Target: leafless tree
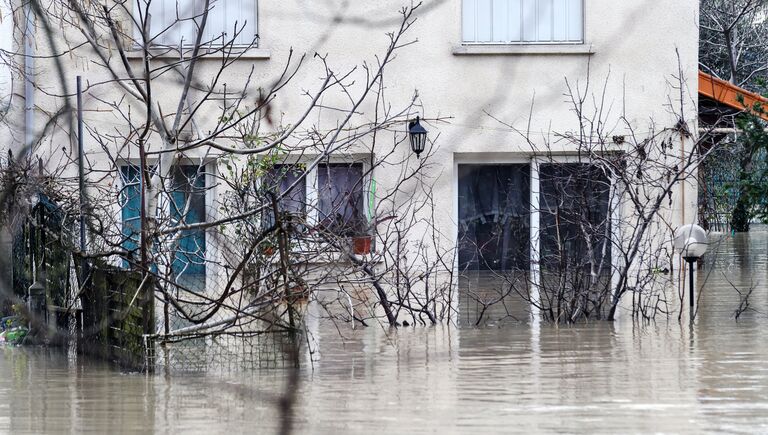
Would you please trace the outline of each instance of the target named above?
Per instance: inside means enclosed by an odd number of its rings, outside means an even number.
[[[762,82],[763,86],[768,73],[768,50],[764,43],[768,34],[768,2],[761,0],[703,0],[701,4],[700,13],[701,17],[700,64],[704,70],[741,87],[749,87]]]
[[[300,332],[307,298],[317,298],[332,318],[339,305],[351,321],[363,324],[381,319],[384,324],[433,323],[450,318],[450,282],[443,284],[443,271],[452,270],[452,248],[438,246],[436,230],[430,226],[429,211],[434,205],[428,168],[434,147],[417,159],[409,149],[405,124],[423,111],[415,94],[411,100],[392,102],[385,98],[384,72],[397,53],[415,42],[408,34],[420,5],[403,8],[380,57],[339,72],[325,55],[291,55],[278,77],[257,80],[257,66],[252,63],[240,84],[224,83],[233,68],[249,64],[244,55],[259,42],[257,36],[243,45],[241,35],[247,23],[235,24],[232,35],[210,35],[205,26],[214,4],[208,1],[193,6],[179,3],[176,19],[159,30],[150,26],[152,2],[58,2],[47,4],[29,3],[48,41],[45,72],[30,78],[59,110],[48,112],[47,127],[8,162],[8,177],[19,167],[30,167],[46,184],[23,180],[26,195],[33,192],[52,200],[65,214],[67,233],[57,236],[75,253],[75,265],[86,259],[91,273],[100,268],[129,270],[141,275],[129,303],[154,312],[153,330],[145,333],[162,343],[210,336]],[[81,192],[71,170],[80,163],[76,148],[75,96],[66,55],[91,63],[83,91],[85,104],[103,108],[84,117],[83,139],[91,144],[84,157],[85,191]],[[305,109],[289,120],[275,113],[273,101],[288,90],[300,69],[312,67],[322,72],[314,90],[304,90]],[[80,268],[81,279],[65,310],[74,310],[90,299],[86,268]],[[192,43],[169,44],[165,36],[182,26],[193,26]],[[78,248],[74,226],[81,213],[87,222],[88,243],[85,252]],[[375,172],[397,174],[378,184]],[[59,150],[50,143],[69,143]],[[51,37],[62,30],[66,38]]]
[[[525,205],[522,212],[509,209],[501,212],[494,230],[465,233],[463,242],[471,244],[479,257],[471,261],[483,265],[485,279],[492,284],[469,296],[480,308],[480,318],[494,305],[502,305],[501,315],[509,315],[510,294],[528,303],[546,319],[560,324],[590,319],[615,319],[622,300],[629,298],[632,316],[643,320],[670,314],[669,299],[680,281],[670,275],[680,264],[670,247],[673,229],[680,224],[681,215],[674,213],[675,201],[682,201],[681,186],[691,183],[702,160],[717,148],[699,146],[710,138],[707,130],[698,135],[689,125],[688,108],[693,106],[683,75],[679,74],[670,79],[670,89],[677,93],[669,101],[670,120],[666,125],[656,120],[641,128],[621,115],[613,115],[605,102],[605,87],[592,91],[589,82],[568,83],[568,98],[577,128],[569,132],[553,132],[540,138],[514,128],[512,124],[489,114],[501,124],[517,132],[529,145],[533,156],[538,190]],[[485,246],[501,246],[501,239],[527,237],[529,230],[527,208],[537,215],[538,228],[531,237],[533,243],[507,248],[508,266],[502,266],[496,253]],[[563,149],[577,152],[567,158],[561,157]],[[523,217],[507,228],[516,214]]]
[[[768,75],[768,50],[764,42],[768,36],[768,3],[764,0],[742,0],[732,1],[708,0],[701,2],[700,25],[700,64],[702,70],[738,86],[758,93],[765,92]],[[731,199],[730,194],[709,190],[705,179],[701,185],[709,197],[706,202],[725,202],[730,210],[726,210],[731,217],[729,224],[736,231],[748,231],[752,204],[743,185],[752,172],[757,149],[755,144],[743,141],[738,133],[714,135],[710,141],[720,141],[721,151],[716,154],[731,153],[739,165],[735,168],[718,167],[718,161],[706,162],[705,174],[721,177],[730,170],[737,173],[731,174],[736,197]],[[705,119],[710,124],[737,130],[740,126],[733,111],[724,111],[707,107]],[[713,208],[721,208],[721,204],[708,204]],[[745,106],[746,111],[753,109]]]

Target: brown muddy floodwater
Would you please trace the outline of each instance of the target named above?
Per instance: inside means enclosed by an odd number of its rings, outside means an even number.
[[[696,326],[663,318],[650,325],[636,325],[629,319],[567,327],[521,324],[495,328],[405,328],[390,334],[377,327],[344,332],[344,339],[332,328],[320,331],[321,353],[313,368],[305,363],[301,373],[294,424],[297,433],[522,433],[535,432],[668,433],[691,432],[768,433],[768,261],[768,231],[725,239],[708,259],[713,266],[699,272],[699,280],[706,279]],[[275,433],[279,421],[275,400],[281,393],[288,373],[284,370],[268,369],[234,373],[161,375],[125,374],[99,363],[72,360],[58,351],[35,348],[0,347],[0,433],[118,433],[127,432],[212,433]],[[755,286],[750,305],[756,310],[743,314],[737,323],[732,316],[740,298],[730,283],[742,289]]]

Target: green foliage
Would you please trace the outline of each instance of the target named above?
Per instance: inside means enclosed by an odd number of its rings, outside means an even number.
[[[765,163],[768,156],[768,132],[766,132],[766,123],[758,116],[765,113],[764,108],[759,104],[752,108],[753,113],[745,114],[737,119],[737,127],[743,132],[739,138],[748,152],[748,159],[741,169],[741,175],[738,182],[738,188],[744,200],[746,217],[755,217],[763,221],[768,221],[768,164]]]

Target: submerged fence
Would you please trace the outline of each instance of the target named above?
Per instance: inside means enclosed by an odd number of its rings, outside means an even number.
[[[150,358],[144,336],[153,329],[151,304],[146,304],[146,297],[138,294],[141,276],[134,272],[107,265],[102,262],[80,260],[75,249],[72,223],[57,204],[41,195],[28,215],[18,223],[14,233],[12,248],[12,284],[14,296],[7,301],[5,310],[17,313],[32,325],[29,341],[56,345],[75,344],[80,352],[109,360],[129,369],[147,369]]]
[[[745,180],[765,173],[767,155],[764,150],[758,150],[749,159],[750,154],[743,143],[737,141],[716,146],[709,154],[699,167],[699,191],[698,200],[700,221],[705,228],[715,231],[726,232],[731,231],[731,222],[739,197],[739,190],[742,183],[741,177],[746,177]],[[752,204],[763,208],[765,204]]]
[[[24,316],[34,325],[30,340],[51,345],[75,344],[81,354],[110,361],[125,369],[148,371],[160,370],[187,371],[227,370],[260,367],[282,367],[295,365],[296,333],[277,328],[273,329],[241,313],[234,315],[232,310],[223,310],[209,322],[198,327],[181,319],[167,299],[155,297],[163,288],[156,280],[156,276],[93,259],[83,260],[77,251],[73,224],[53,201],[42,196],[15,230],[12,247],[14,303],[9,299],[4,311],[25,312]],[[163,329],[173,327],[169,334]]]

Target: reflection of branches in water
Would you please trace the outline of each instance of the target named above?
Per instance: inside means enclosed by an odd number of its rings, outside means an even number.
[[[756,289],[760,286],[760,282],[755,282],[750,271],[748,284],[743,282],[737,283],[730,277],[734,267],[742,271],[749,270],[750,266],[746,264],[734,264],[728,256],[723,255],[726,242],[735,243],[743,242],[747,238],[739,240],[732,235],[723,234],[719,237],[710,236],[710,244],[705,258],[700,263],[707,271],[703,278],[698,286],[697,302],[701,300],[706,290],[716,285],[715,276],[727,283],[728,287],[734,290],[738,296],[738,303],[733,312],[733,318],[737,321],[746,313],[753,312],[763,314],[753,306],[750,299]],[[699,303],[695,304],[698,312]]]
[[[729,280],[725,277],[730,286],[738,293],[739,297],[739,303],[733,314],[734,317],[737,322],[742,314],[748,311],[758,311],[751,307],[750,304],[749,299],[753,292],[757,286],[756,284],[750,285],[748,289],[743,292]]]

